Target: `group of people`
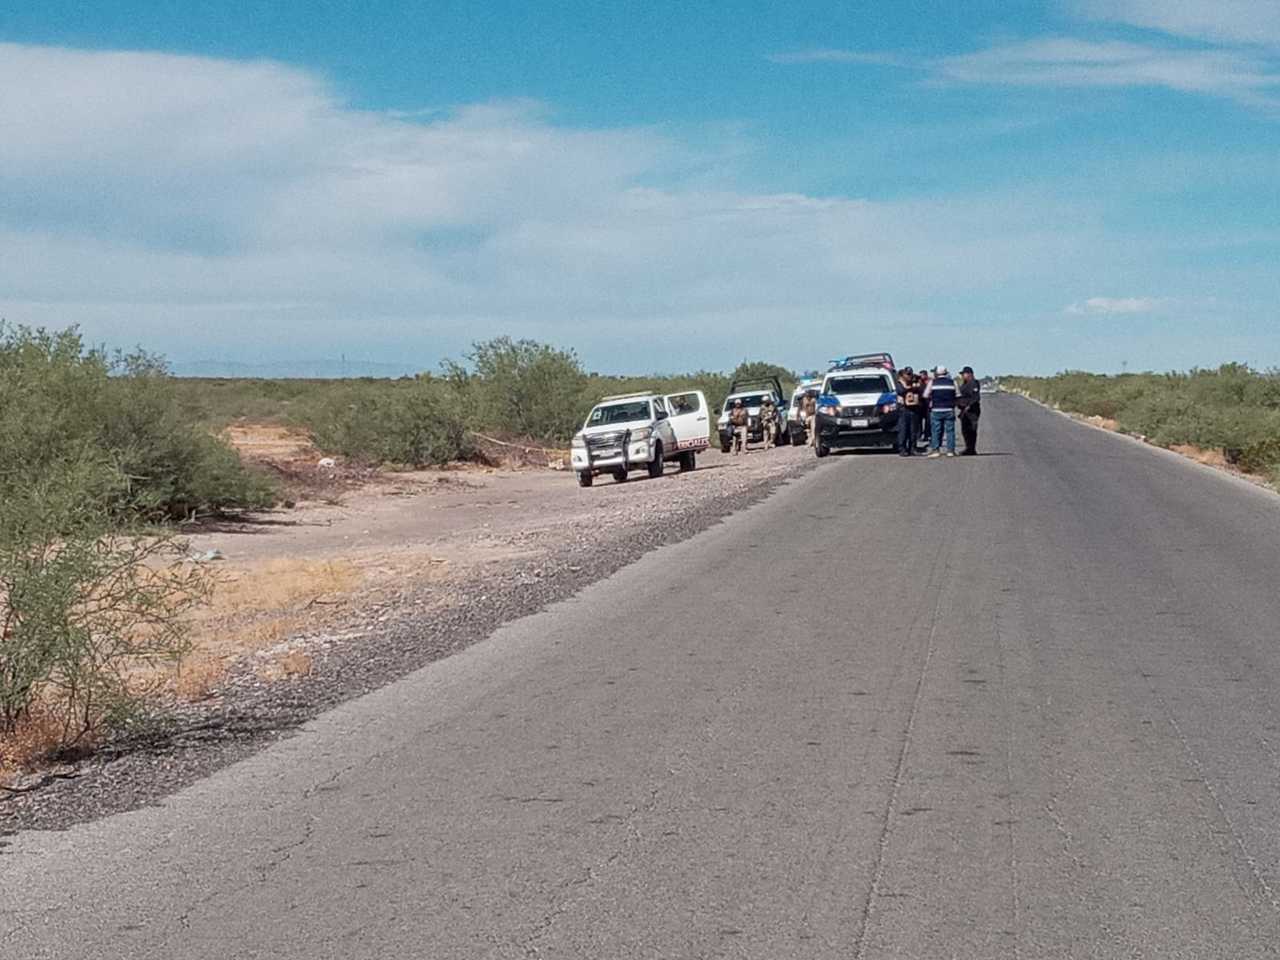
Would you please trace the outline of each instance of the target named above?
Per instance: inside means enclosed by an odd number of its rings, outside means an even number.
[[[921,438],[927,439],[929,448],[928,457],[956,456],[956,423],[958,418],[964,446],[959,455],[976,456],[978,424],[981,412],[980,386],[970,365],[962,368],[958,382],[951,377],[945,366],[938,366],[931,375],[927,369],[917,373],[909,366],[898,371],[896,388],[900,410],[898,423],[897,450],[900,456],[914,456]]]
[[[749,412],[740,399],[735,399],[728,415],[728,420],[733,432],[733,451],[735,455],[748,452],[749,431],[750,417]],[[762,401],[760,411],[761,428],[763,445],[766,449],[777,445],[779,425],[776,407],[771,397],[766,395]]]

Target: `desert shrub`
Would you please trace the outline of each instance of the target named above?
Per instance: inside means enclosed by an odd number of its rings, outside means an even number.
[[[439,465],[469,457],[474,453],[463,420],[458,411],[458,400],[449,385],[425,375],[412,380],[394,382],[394,388],[366,383],[355,383],[340,390],[335,389],[305,415],[312,439],[319,449],[363,462],[421,467]]]
[[[499,337],[488,341],[475,343],[463,362],[447,361],[444,366],[450,384],[458,397],[468,423],[474,429],[531,438],[547,442],[568,440],[582,421],[582,397],[588,380],[575,353],[533,341]]]
[[[1242,469],[1273,477],[1280,468],[1280,373],[1256,371],[1243,364],[1226,364],[1214,370],[1196,369],[1183,373],[1147,373],[1110,376],[1070,371],[1051,377],[1034,378],[1022,377],[1002,378],[1006,385],[1071,412],[1113,418],[1124,431],[1143,435],[1156,444],[1167,446],[1186,444],[1229,452]]]
[[[63,464],[97,458],[114,465],[125,481],[102,506],[115,516],[181,519],[195,513],[265,506],[275,498],[270,481],[245,469],[233,449],[192,422],[177,399],[173,383],[160,359],[144,354],[110,356],[100,350],[86,349],[75,329],[54,332],[0,326],[0,447],[5,453],[0,474],[0,497],[5,495],[7,483],[60,470]]]
[[[104,451],[90,448],[47,458],[40,473],[7,476],[5,495],[0,500],[0,735],[0,761],[5,760],[5,745],[24,724],[37,720],[55,733],[44,745],[64,749],[95,740],[105,730],[119,728],[138,712],[146,692],[130,679],[140,664],[178,659],[187,647],[183,614],[208,595],[209,581],[198,567],[179,563],[182,545],[167,534],[136,536],[118,519],[118,505],[127,498],[128,479]]]
[[[1239,453],[1237,462],[1241,469],[1251,472],[1275,476],[1280,473],[1280,432],[1277,435],[1258,440],[1242,448]]]

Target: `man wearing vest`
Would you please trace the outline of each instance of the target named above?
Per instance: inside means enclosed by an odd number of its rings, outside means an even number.
[[[941,365],[936,368],[935,375],[927,387],[924,394],[930,404],[931,445],[930,458],[942,457],[941,447],[945,439],[947,457],[956,457],[955,417],[956,401],[956,385],[949,375],[946,367]]]

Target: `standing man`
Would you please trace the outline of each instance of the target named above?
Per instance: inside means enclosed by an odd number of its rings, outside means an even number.
[[[916,376],[916,384],[920,399],[916,423],[916,432],[921,448],[926,447],[930,444],[931,430],[929,410],[928,388],[930,381],[930,375],[927,368],[923,368]]]
[[[776,408],[771,395],[765,395],[760,410],[761,429],[763,446],[767,449],[775,445],[777,430],[777,423]]]
[[[956,399],[964,448],[961,453],[962,456],[973,456],[977,453],[976,448],[978,425],[981,412],[980,393],[980,384],[976,379],[973,368],[966,365],[961,371],[961,381],[958,386]]]
[[[816,446],[817,441],[816,434],[816,395],[810,391],[805,392],[802,402],[802,412],[809,446]]]
[[[899,374],[896,386],[899,408],[897,436],[898,452],[900,456],[911,456],[915,453],[916,437],[916,420],[920,406],[920,396],[912,367],[905,367]]]
[[[729,418],[729,423],[733,427],[734,437],[734,455],[747,452],[749,415],[741,400],[737,398],[734,402]]]
[[[931,450],[928,456],[933,459],[942,456],[941,447],[945,439],[947,457],[956,457],[955,424],[955,416],[957,389],[945,366],[940,365],[936,368],[934,377],[924,392],[930,407],[931,441]]]

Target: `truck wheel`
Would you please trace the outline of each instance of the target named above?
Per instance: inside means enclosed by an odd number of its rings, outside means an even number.
[[[815,445],[816,456],[820,458],[826,457],[830,451],[828,446],[819,439]]]
[[[730,453],[732,444],[730,442],[726,442],[722,441],[720,447],[722,453],[726,454]]]
[[[679,462],[680,472],[686,472],[694,470],[696,465],[696,456],[694,452],[686,452],[681,455]]]
[[[649,478],[657,478],[663,475],[665,464],[663,457],[663,452],[661,443],[655,444],[655,450],[653,458],[647,465],[647,470]]]
[[[580,471],[576,473],[578,485],[581,487],[591,487],[593,482],[593,474],[589,471]]]
[[[612,470],[612,475],[617,483],[622,483],[626,481],[628,476],[627,470],[623,468],[616,468]]]

